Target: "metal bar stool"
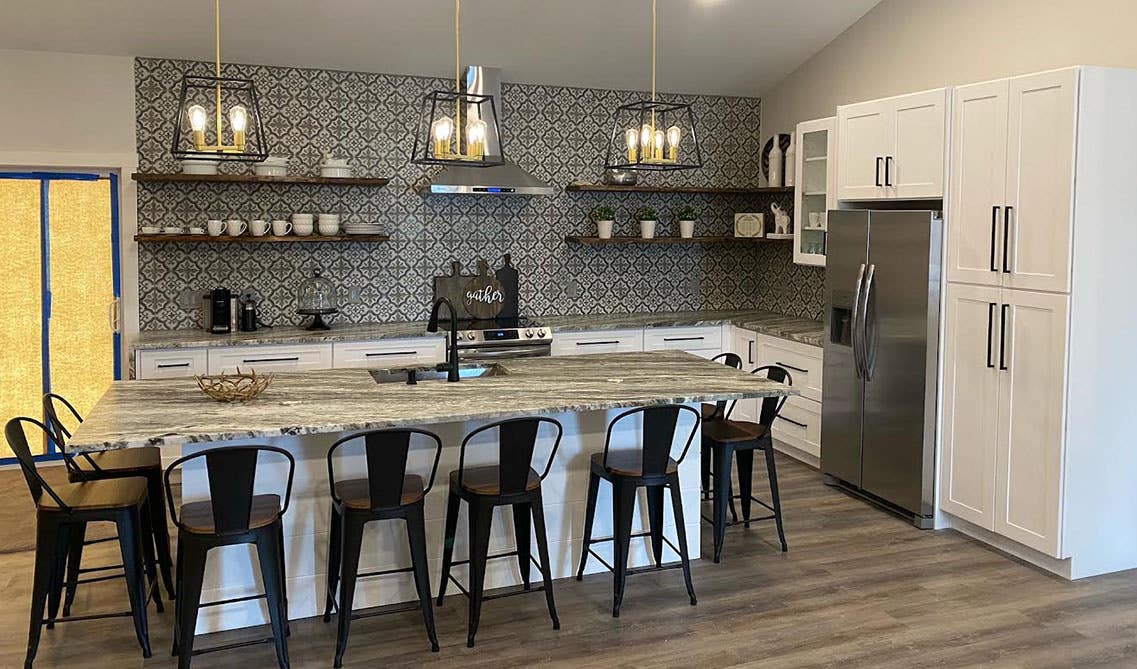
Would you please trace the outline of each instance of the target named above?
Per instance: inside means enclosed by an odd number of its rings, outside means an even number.
[[[582,580],[589,554],[597,559],[613,573],[613,617],[618,617],[625,589],[626,575],[643,572],[627,568],[630,540],[636,537],[651,537],[655,569],[671,568],[662,566],[662,551],[664,543],[679,555],[691,606],[697,603],[691,579],[686,533],[683,515],[678,470],[692,443],[701,421],[700,412],[686,405],[673,404],[632,409],[617,416],[609,423],[603,453],[592,454],[583,544],[577,580]],[[613,486],[613,537],[593,539],[592,532],[600,479],[608,480]],[[610,450],[613,430],[621,420],[637,414],[643,414],[643,439],[640,449]],[[633,534],[631,529],[638,487],[647,487],[650,532]],[[690,412],[695,420],[678,460],[669,457],[681,412]],[[677,549],[663,534],[663,496],[665,487],[670,491],[679,545]],[[613,566],[590,549],[593,543],[614,541]]]
[[[158,565],[169,597],[173,599],[175,595],[172,573],[172,558],[166,521],[166,505],[162,487],[162,474],[160,448],[154,447],[129,448],[73,455],[66,453],[66,444],[72,433],[60,416],[64,412],[56,405],[63,405],[77,424],[84,420],[71,403],[59,394],[47,393],[42,399],[45,422],[51,429],[52,437],[62,454],[70,483],[131,477],[144,477],[147,483],[149,509]],[[115,541],[115,537],[86,541],[84,529],[79,528],[72,535],[67,558],[66,595],[63,606],[64,615],[69,615],[81,575],[102,570],[103,568],[81,568],[81,560],[84,546],[109,541]]]
[[[711,452],[704,449],[701,452],[701,490],[704,501],[711,498]],[[713,420],[723,415],[724,401],[713,404],[701,404],[701,416],[704,421]],[[722,363],[735,369],[741,369],[743,364],[742,357],[732,352],[726,352],[710,358],[712,362],[722,361]]]
[[[713,420],[709,420],[705,423],[702,435],[702,451],[712,454],[713,472],[713,516],[702,520],[712,523],[714,543],[714,563],[720,562],[727,527],[738,523],[737,519],[728,523],[725,516],[729,507],[733,515],[733,499],[739,499],[742,509],[743,523],[748,529],[751,522],[775,519],[782,552],[789,550],[785,538],[771,432],[772,423],[778,417],[787,397],[768,397],[763,400],[758,423],[730,420],[729,416],[734,407],[735,401]],[[764,451],[771,494],[770,504],[752,496],[753,453],[756,449]],[[766,373],[766,378],[787,385],[792,385],[792,378],[788,371],[778,365],[766,365],[753,370],[752,374]],[[731,469],[732,459],[737,459],[740,495],[732,494]],[[751,519],[751,502],[757,503],[770,511],[771,515]]]
[[[560,444],[564,429],[558,421],[547,418],[519,418],[489,424],[468,433],[461,444],[459,468],[450,473],[441,582],[437,602],[442,605],[449,580],[469,599],[468,647],[473,647],[483,601],[543,589],[554,630],[559,630],[560,625],[555,606],[541,491],[541,484],[548,474]],[[484,596],[484,579],[488,559],[516,556],[523,583],[522,590]],[[493,507],[512,505],[517,550],[488,556]],[[498,465],[465,467],[467,448],[474,436],[496,428],[498,432]],[[539,475],[531,463],[539,430],[543,422],[557,427],[556,438],[544,470]],[[470,556],[468,560],[452,561],[461,499],[469,505]],[[468,590],[451,576],[451,566],[469,563],[470,583]],[[543,578],[543,588],[531,589],[529,576],[530,562],[537,564]],[[533,559],[530,547],[530,515],[537,540],[540,563]]]
[[[154,598],[157,612],[164,611],[156,581],[152,540],[148,536],[150,520],[146,482],[139,477],[69,484],[53,489],[37,472],[24,428],[26,424],[40,429],[45,437],[50,437],[51,429],[33,418],[18,417],[6,422],[5,433],[7,442],[17,458],[36,507],[36,553],[25,669],[31,668],[38,649],[42,627],[53,628],[55,623],[132,616],[137,639],[146,659],[151,656],[146,608],[150,597]],[[93,578],[82,582],[125,577],[130,607],[127,612],[58,617],[67,552],[72,536],[83,533],[87,523],[103,521],[116,524],[124,574]],[[44,618],[46,604],[48,618]]]
[[[172,654],[179,658],[178,669],[188,669],[193,655],[273,641],[279,666],[283,669],[289,668],[286,639],[288,623],[282,518],[289,506],[296,460],[290,453],[280,447],[260,445],[256,446],[225,446],[208,449],[176,460],[164,472],[165,491],[173,522],[178,529],[176,578],[178,593]],[[273,637],[198,650],[194,649],[194,635],[199,608],[266,598]],[[265,593],[206,603],[200,602],[208,551],[213,548],[238,544],[255,544]],[[204,458],[210,499],[185,503],[176,514],[170,482],[172,473],[187,463]],[[282,503],[280,494],[253,494],[259,457],[263,452],[281,455],[288,462],[288,475]]]
[[[432,432],[414,429],[371,430],[351,435],[334,442],[327,455],[328,475],[333,503],[328,559],[326,605],[323,618],[328,623],[336,605],[335,594],[339,583],[338,630],[334,667],[341,667],[348,640],[351,620],[408,610],[404,608],[386,609],[363,613],[353,613],[352,608],[357,578],[412,572],[424,621],[433,652],[439,650],[432,609],[425,529],[424,501],[433,485],[442,449],[442,440]],[[358,566],[364,530],[368,522],[387,519],[405,519],[412,563],[410,567],[358,574]],[[343,445],[358,440],[363,440],[367,477],[336,481],[334,468],[334,455]],[[422,476],[407,473],[412,435],[422,435],[434,441],[435,451],[429,479],[425,484]]]

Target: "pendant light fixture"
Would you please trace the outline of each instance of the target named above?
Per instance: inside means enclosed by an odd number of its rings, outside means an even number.
[[[182,82],[179,102],[173,124],[172,155],[179,159],[204,159],[258,162],[265,160],[269,154],[265,144],[257,91],[253,80],[221,76],[220,37],[221,33],[220,0],[215,0],[215,76],[184,75]]]
[[[460,74],[460,0],[455,0],[455,80],[454,91],[432,91],[423,98],[412,158],[412,163],[432,165],[460,165],[474,167],[486,167],[504,164],[501,137],[497,119],[496,104],[493,95],[478,95],[462,91]]]
[[[660,102],[656,100],[657,0],[652,0],[651,98],[618,107],[615,116],[615,123],[606,154],[605,167],[611,169],[656,170],[678,170],[702,167],[701,149],[696,135],[694,118],[690,104]]]

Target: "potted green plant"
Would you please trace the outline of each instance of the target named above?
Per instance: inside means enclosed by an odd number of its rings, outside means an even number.
[[[686,205],[676,210],[674,214],[679,224],[680,236],[683,238],[692,238],[694,235],[694,225],[700,214],[698,210],[692,206]]]
[[[643,206],[636,210],[635,214],[635,218],[639,221],[641,230],[641,237],[645,239],[651,239],[655,237],[656,228],[658,219],[657,211],[653,207]]]
[[[607,239],[611,238],[615,215],[615,211],[612,207],[605,205],[599,205],[592,210],[591,217],[597,227],[597,236],[601,239]]]

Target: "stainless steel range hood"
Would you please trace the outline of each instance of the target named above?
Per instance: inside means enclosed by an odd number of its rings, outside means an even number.
[[[430,182],[429,192],[443,194],[512,195],[553,195],[556,191],[553,187],[528,173],[513,163],[507,161],[503,164],[489,167],[470,167],[454,166],[446,168]],[[500,69],[470,65],[466,70],[465,87],[467,92],[480,95],[493,95],[499,123],[508,122],[502,115],[501,80]],[[492,146],[501,146],[494,134],[497,130],[491,125],[487,131],[487,145]]]

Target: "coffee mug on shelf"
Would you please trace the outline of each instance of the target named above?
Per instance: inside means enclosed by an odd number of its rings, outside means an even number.
[[[226,230],[228,235],[232,237],[240,236],[242,234],[247,230],[247,226],[244,221],[237,219],[229,219],[226,223]]]
[[[217,219],[211,219],[207,221],[206,227],[208,235],[213,236],[220,236],[226,231],[226,224],[224,221]]]
[[[278,219],[272,221],[271,228],[272,226],[272,232],[274,236],[286,236],[292,232],[292,225],[287,221]]]
[[[260,236],[264,236],[269,231],[269,224],[266,220],[257,219],[249,222],[249,230],[251,235],[259,237]]]

